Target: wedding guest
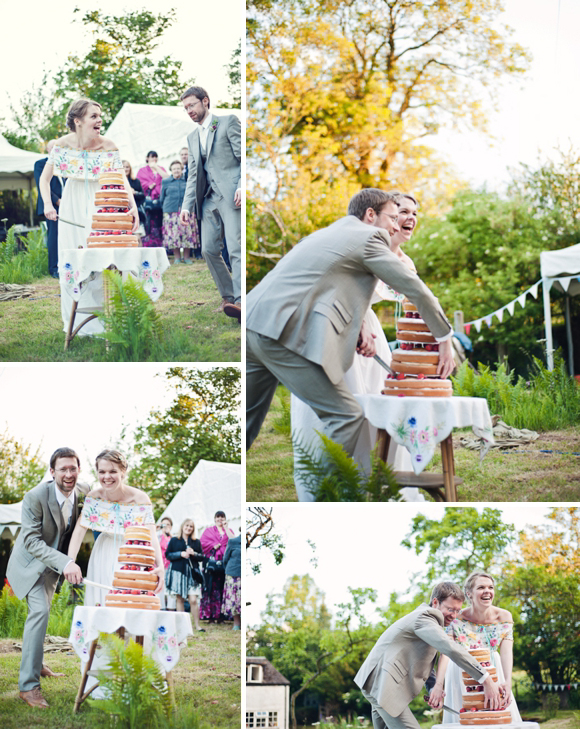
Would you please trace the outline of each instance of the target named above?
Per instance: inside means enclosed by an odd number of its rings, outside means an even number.
[[[195,526],[193,520],[185,519],[179,528],[177,536],[172,537],[167,547],[166,556],[171,564],[166,575],[166,588],[169,594],[175,596],[178,612],[185,612],[185,599],[189,600],[194,626],[197,631],[204,632],[199,623],[199,606],[198,599],[201,598],[203,582],[203,577],[199,566],[203,559],[202,547],[200,541],[195,538]]]
[[[144,208],[145,197],[140,180],[136,179],[133,173],[131,163],[127,160],[123,160],[122,164],[128,181],[133,191],[133,194],[137,208],[140,222],[145,226],[146,220],[146,216]]]
[[[222,298],[222,304],[216,309],[241,322],[241,124],[235,115],[214,116],[210,111],[210,98],[203,88],[195,86],[186,90],[181,97],[186,112],[198,126],[188,137],[189,165],[186,193],[181,212],[182,221],[186,223],[194,207],[201,224],[201,235],[203,256]],[[224,234],[227,241],[232,270],[231,275],[221,254]]]
[[[188,222],[182,222],[179,215],[185,193],[187,183],[182,177],[183,168],[181,162],[177,160],[170,164],[171,176],[163,180],[160,200],[163,212],[163,242],[165,247],[174,254],[174,264],[181,263],[181,251],[183,247],[183,263],[191,264],[190,248],[195,247],[199,248],[200,244],[195,213],[191,216]]]
[[[222,615],[232,614],[234,623],[233,626],[233,631],[240,630],[241,596],[240,592],[241,574],[241,535],[229,539],[223,561],[225,572],[225,581],[223,594]]]
[[[210,573],[211,576],[207,578],[201,603],[200,617],[211,622],[217,621],[221,622],[224,618],[231,619],[231,615],[222,613],[222,607],[225,576],[222,563],[217,569]],[[217,511],[214,517],[214,525],[205,529],[201,538],[201,543],[204,555],[209,558],[213,558],[218,562],[222,562],[230,538],[234,536],[234,532],[228,527],[225,512]]]
[[[158,526],[158,537],[160,545],[163,562],[166,573],[169,568],[170,563],[166,555],[166,549],[172,537],[171,532],[173,527],[173,523],[170,517],[164,517]],[[160,596],[162,610],[163,609],[175,611],[176,602],[175,597],[167,593],[165,586]]]
[[[48,263],[50,275],[54,278],[59,278],[58,269],[58,223],[57,221],[46,218],[47,234]],[[34,165],[34,176],[38,190],[37,211],[37,215],[44,215],[44,204],[39,185],[41,175],[49,157],[38,160]],[[53,176],[50,182],[50,194],[52,203],[55,209],[59,208],[62,195],[62,187],[60,179],[56,176]],[[47,154],[49,155],[56,141],[51,139],[47,144],[46,149]]]
[[[162,180],[169,176],[167,171],[158,164],[158,155],[156,151],[151,150],[146,157],[146,166],[141,168],[137,173],[137,177],[141,183],[143,191],[145,195],[145,208],[148,218],[146,229],[148,234],[143,240],[144,247],[162,247],[162,241],[161,231],[162,221],[162,213],[160,201],[161,188]]]
[[[181,149],[179,155],[182,163],[183,167],[182,177],[186,182],[188,178],[188,147],[186,146]]]

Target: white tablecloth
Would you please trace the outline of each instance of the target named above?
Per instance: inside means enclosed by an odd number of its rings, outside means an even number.
[[[103,271],[113,265],[120,271],[132,274],[141,281],[149,297],[155,302],[160,296],[163,290],[162,275],[170,265],[164,248],[131,248],[97,249],[80,248],[64,250],[59,253],[59,273],[63,288],[77,303],[81,299],[83,283],[91,279],[92,275]]]
[[[490,725],[491,724],[486,725],[482,724],[476,726],[485,728],[488,727],[491,729],[498,729],[498,725],[502,729],[539,729],[539,724],[535,722],[529,722],[524,721],[505,725],[498,724]],[[463,725],[458,722],[456,723],[450,723],[437,725],[433,725],[432,729],[470,729],[475,725]]]
[[[152,646],[152,656],[164,674],[174,668],[179,661],[181,648],[187,644],[187,637],[193,635],[189,613],[100,607],[92,607],[76,606],[74,613],[69,640],[78,656],[83,660],[88,660],[91,642],[98,637],[99,633],[114,633],[123,626],[132,636],[145,636],[145,646]]]
[[[406,447],[410,454],[415,475],[421,473],[433,457],[437,445],[451,433],[453,428],[471,426],[477,436],[484,439],[484,446],[481,452],[482,459],[494,442],[491,418],[487,402],[484,398],[463,397],[395,397],[371,394],[373,395],[354,395],[363,409],[366,417],[373,426],[387,431],[397,443]]]

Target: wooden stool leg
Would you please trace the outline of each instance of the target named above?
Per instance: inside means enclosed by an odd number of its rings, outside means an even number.
[[[168,671],[166,675],[166,679],[167,681],[171,704],[176,709],[175,695],[174,686],[174,682],[173,678],[172,671]]]
[[[88,677],[88,673],[91,668],[97,645],[98,638],[92,641],[92,642],[87,663],[85,665],[83,672],[80,686],[74,703],[73,713],[77,713],[83,700],[83,695]]]
[[[383,462],[387,462],[389,448],[390,446],[391,437],[387,431],[382,429],[378,429],[377,434],[377,442],[379,445],[377,451],[378,456]]]
[[[455,475],[453,449],[452,435],[451,434],[441,442],[442,459],[445,495],[445,502],[457,502],[457,495],[455,485]]]
[[[70,319],[68,329],[65,339],[64,349],[66,352],[73,337],[75,335],[72,333],[74,324],[76,311],[78,307],[78,301],[73,301]]]

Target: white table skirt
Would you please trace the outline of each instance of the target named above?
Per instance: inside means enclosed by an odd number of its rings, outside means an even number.
[[[92,607],[76,606],[74,613],[69,640],[78,656],[85,662],[88,658],[91,642],[98,637],[100,632],[111,634],[122,628],[132,635],[145,637],[145,643],[152,647],[152,656],[164,674],[174,668],[179,661],[181,648],[187,645],[187,637],[193,635],[189,613],[102,607]]]
[[[431,460],[438,444],[448,436],[454,428],[471,426],[475,434],[484,440],[481,457],[485,455],[494,441],[491,418],[487,402],[484,398],[462,397],[396,397],[370,394],[362,395],[354,395],[363,409],[366,417],[373,426],[387,431],[395,442],[406,447],[410,454],[415,475],[421,473]]]
[[[433,725],[432,729],[476,729],[480,727],[492,729],[517,729],[539,729],[539,724],[535,722],[529,722],[524,721],[510,724],[490,724],[486,725],[482,724],[477,726],[473,725],[465,725],[458,723],[450,723],[435,725]]]
[[[81,248],[64,250],[59,252],[59,274],[63,290],[77,302],[81,299],[83,284],[89,281],[94,275],[103,271],[112,265],[122,272],[131,274],[141,281],[148,296],[155,302],[160,296],[163,290],[162,274],[168,269],[169,263],[166,252],[164,248],[129,248],[95,249]]]

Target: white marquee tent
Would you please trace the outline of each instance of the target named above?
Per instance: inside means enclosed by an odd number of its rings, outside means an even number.
[[[11,504],[0,504],[0,539],[11,539],[16,537],[21,525],[21,516],[22,502]]]
[[[569,356],[568,361],[570,375],[574,375],[574,355],[570,313],[570,297],[580,295],[580,243],[563,249],[541,252],[540,257],[543,295],[547,360],[549,370],[553,370],[553,346],[552,325],[550,303],[550,291],[552,287],[557,290],[566,294],[565,305],[566,330]]]
[[[146,154],[153,149],[159,156],[159,164],[168,171],[172,161],[179,158],[179,152],[182,147],[187,146],[187,137],[197,126],[188,116],[182,105],[171,106],[125,103],[105,133],[119,148],[122,159],[127,159],[131,164],[134,174],[146,164]],[[234,114],[241,119],[241,111],[236,109],[215,109],[211,106],[211,112],[217,116]]]
[[[166,509],[158,521],[167,516],[173,521],[173,534],[185,518],[192,518],[196,527],[196,534],[198,538],[206,527],[214,525],[214,513],[219,510],[225,512],[229,526],[237,536],[241,521],[241,465],[200,460],[198,464]]]
[[[31,191],[35,188],[34,171],[34,165],[36,161],[47,156],[20,149],[12,145],[0,134],[0,190],[14,190],[25,189],[29,191],[29,201],[30,225],[33,226],[33,208]]]

